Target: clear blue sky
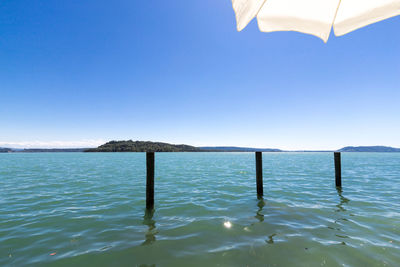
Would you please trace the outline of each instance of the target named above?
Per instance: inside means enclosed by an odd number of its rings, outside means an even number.
[[[400,147],[400,17],[391,18],[337,38],[332,33],[327,45],[315,37],[294,32],[260,33],[254,20],[243,32],[238,33],[230,0],[153,1],[53,0],[3,0],[0,4],[0,145],[48,147],[92,146],[105,141],[125,139],[160,141],[198,145],[229,145],[294,149],[334,149],[349,145],[387,145]]]

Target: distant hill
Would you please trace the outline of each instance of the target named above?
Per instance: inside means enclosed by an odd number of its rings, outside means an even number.
[[[396,148],[383,146],[359,146],[355,147],[353,146],[349,146],[338,150],[340,152],[400,152],[400,148]]]
[[[42,149],[38,148],[40,149],[26,149],[15,151],[12,152],[27,152],[31,153],[48,152],[83,152],[89,148],[63,148],[46,149]]]
[[[158,142],[140,141],[135,141],[130,140],[126,141],[111,141],[96,148],[88,149],[84,152],[150,152],[148,151],[157,152],[198,152],[202,150],[193,146],[185,145],[176,145],[165,143]]]
[[[50,152],[82,152],[86,150],[88,149],[86,148],[67,148],[65,149],[61,148],[47,149],[37,148],[27,149],[23,149],[17,148],[19,149],[13,148],[0,148],[0,153],[6,153],[10,152],[15,153],[23,153],[23,152],[27,153],[31,153]]]
[[[278,149],[274,149],[266,148],[262,149],[258,148],[237,147],[232,147],[226,146],[228,147],[200,147],[198,148],[205,151],[222,152],[253,152],[257,151],[266,152],[282,152],[282,150]]]
[[[0,146],[0,153],[7,153],[12,151],[12,149],[8,148],[1,148]]]

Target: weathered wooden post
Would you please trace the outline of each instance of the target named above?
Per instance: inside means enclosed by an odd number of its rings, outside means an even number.
[[[340,187],[342,186],[341,175],[341,153],[339,152],[334,152],[335,171],[335,177],[336,187]]]
[[[154,179],[155,157],[155,153],[153,152],[146,152],[146,165],[147,169],[146,184],[146,209],[150,210],[154,208]]]
[[[263,176],[262,171],[263,173],[262,164],[262,152],[255,152],[256,162],[256,176],[257,190],[257,194],[258,198],[261,198],[263,195]]]

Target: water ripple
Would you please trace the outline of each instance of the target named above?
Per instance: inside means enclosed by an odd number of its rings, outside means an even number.
[[[254,153],[156,153],[156,211],[145,211],[145,155],[141,153],[114,153],[106,154],[60,153],[22,154],[0,154],[0,266],[70,266],[76,264],[82,266],[188,266],[218,265],[224,266],[396,266],[400,260],[400,154],[360,153],[343,153],[343,190],[337,190],[334,185],[333,155],[329,153],[264,153],[264,200],[255,197],[255,166]]]

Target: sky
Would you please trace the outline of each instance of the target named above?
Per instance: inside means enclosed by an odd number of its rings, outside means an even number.
[[[395,17],[360,29],[341,37],[335,37],[332,31],[327,44],[314,36],[293,32],[260,33],[254,20],[241,32],[237,32],[235,18],[230,0],[153,1],[112,0],[72,0],[68,1],[48,0],[2,0],[0,4],[0,147],[93,147],[111,140],[147,140],[199,146],[240,146],[289,149],[336,149],[350,145],[383,145],[400,147],[400,17]]]

